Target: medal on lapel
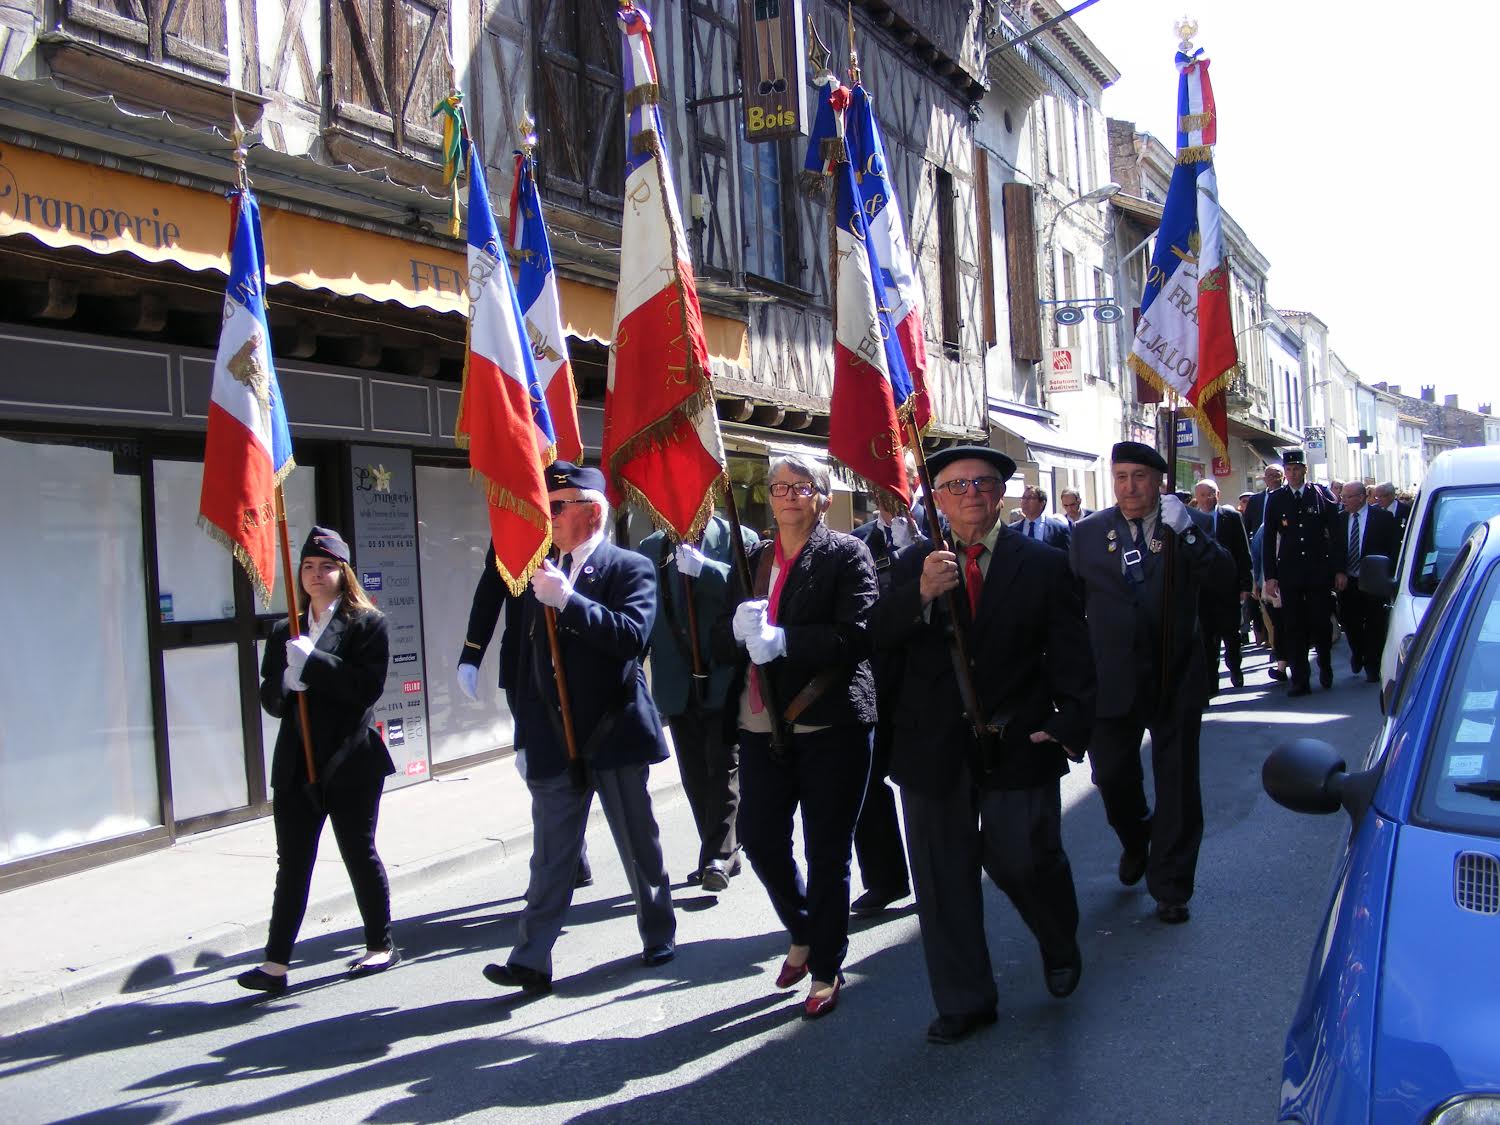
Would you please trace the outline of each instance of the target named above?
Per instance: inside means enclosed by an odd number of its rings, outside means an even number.
[[[1111,528],[1107,532],[1106,538],[1107,540],[1107,553],[1115,553],[1117,550],[1117,531]]]
[[[1163,542],[1158,539],[1153,539],[1149,542],[1148,547],[1149,551],[1154,554],[1160,552],[1163,548]]]

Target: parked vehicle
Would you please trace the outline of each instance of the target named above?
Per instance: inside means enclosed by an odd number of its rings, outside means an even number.
[[[1383,705],[1388,708],[1397,666],[1405,646],[1410,646],[1437,588],[1473,527],[1500,513],[1500,446],[1446,450],[1432,462],[1416,499],[1403,542],[1400,558],[1384,566],[1366,560],[1361,572],[1361,589],[1387,599],[1392,605],[1380,672]]]
[[[1360,768],[1351,772],[1333,746],[1304,738],[1276,747],[1263,766],[1263,786],[1275,800],[1294,811],[1328,813],[1344,808],[1352,824],[1336,867],[1333,891],[1285,1047],[1279,1120],[1307,1123],[1411,1123],[1457,1125],[1500,1123],[1500,747],[1500,526],[1500,516],[1480,525],[1459,543],[1395,679],[1395,690],[1382,728]]]

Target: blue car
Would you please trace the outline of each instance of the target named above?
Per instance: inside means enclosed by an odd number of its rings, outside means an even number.
[[[1399,670],[1386,720],[1361,769],[1351,772],[1333,746],[1304,738],[1277,747],[1264,763],[1263,785],[1272,798],[1297,812],[1347,812],[1351,825],[1326,915],[1286,1043],[1279,1120],[1308,1123],[1419,1123],[1423,1125],[1500,1124],[1500,705],[1500,523],[1500,516],[1478,527],[1464,542]]]

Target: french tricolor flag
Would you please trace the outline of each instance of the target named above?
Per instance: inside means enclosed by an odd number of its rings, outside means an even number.
[[[270,607],[275,570],[276,528],[276,489],[294,467],[289,428],[271,353],[265,307],[264,250],[257,202],[250,190],[240,190],[231,197],[230,269],[209,407],[198,525],[224,545],[243,566],[265,607]]]
[[[468,242],[470,318],[467,356],[456,430],[457,443],[468,446],[471,469],[482,481],[486,494],[497,570],[513,595],[520,595],[551,547],[551,523],[543,469],[556,458],[556,437],[536,370],[508,263],[503,253],[485,181],[482,160],[471,154],[469,165]]]
[[[571,370],[556,278],[535,175],[535,158],[527,153],[517,152],[516,174],[510,209],[510,244],[520,260],[516,289],[538,380],[542,388],[556,436],[557,457],[567,462],[581,463],[583,452],[577,414],[577,394]]]

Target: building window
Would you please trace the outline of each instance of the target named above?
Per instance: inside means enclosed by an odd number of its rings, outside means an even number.
[[[617,219],[623,196],[624,152],[620,37],[616,29],[615,0],[532,0],[536,66],[536,98],[539,132],[546,159],[541,162],[542,186],[549,195],[562,196]]]
[[[1115,337],[1112,326],[1096,318],[1094,323],[1096,340],[1096,370],[1098,377],[1112,384],[1116,381],[1114,371],[1115,359],[1111,346]],[[1104,272],[1098,268],[1092,269],[1094,306],[1095,311],[1108,300],[1107,284]]]
[[[787,219],[785,197],[782,186],[783,142],[750,143],[741,138],[742,243],[745,272],[779,282],[787,282],[786,253]]]
[[[1077,295],[1075,258],[1071,252],[1064,249],[1061,253],[1061,271],[1056,296],[1061,299],[1071,300]],[[1078,347],[1078,331],[1076,326],[1067,326],[1058,328],[1059,346],[1073,348]]]

